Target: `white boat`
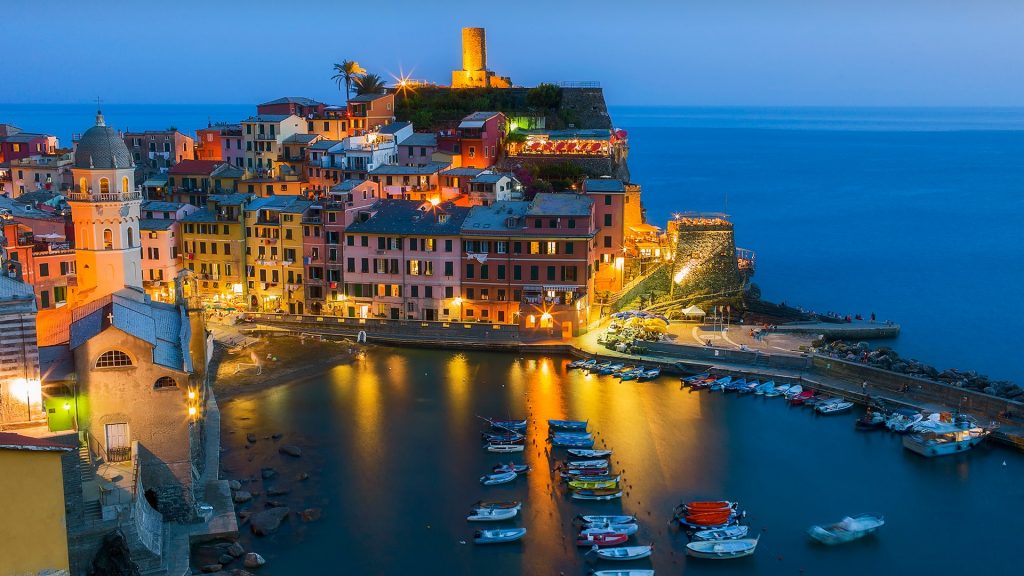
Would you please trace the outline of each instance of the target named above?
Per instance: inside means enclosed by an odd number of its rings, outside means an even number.
[[[634,523],[623,523],[619,524],[605,523],[599,523],[595,524],[585,524],[579,533],[582,535],[589,535],[619,533],[629,536],[635,534],[638,530],[638,524]]]
[[[801,385],[798,384],[791,387],[785,392],[784,396],[788,399],[794,398],[798,395],[804,391]]]
[[[494,485],[507,483],[515,480],[517,476],[517,472],[506,472],[502,473],[490,474],[480,477],[481,484],[486,485]]]
[[[630,515],[578,515],[577,518],[584,523],[589,524],[601,524],[605,523],[616,524],[622,524],[633,523],[637,520],[636,516]]]
[[[524,445],[518,444],[487,444],[486,451],[494,453],[501,453],[524,452]]]
[[[884,517],[867,514],[861,514],[855,516],[843,518],[840,522],[824,526],[813,526],[807,531],[810,537],[824,544],[832,545],[851,541],[862,537],[875,531],[885,524]]]
[[[901,408],[894,411],[886,422],[886,428],[897,433],[904,433],[908,431],[915,425],[922,421],[924,417],[919,411],[908,408]]]
[[[596,546],[590,550],[600,558],[605,560],[620,561],[624,561],[635,560],[650,557],[654,546],[627,546],[607,548],[600,549]]]
[[[766,395],[768,391],[774,390],[774,380],[770,380],[759,385],[754,391],[755,395]]]
[[[765,393],[765,397],[774,397],[782,395],[785,395],[792,386],[788,384],[782,384],[777,386],[771,391]]]
[[[815,410],[820,414],[836,414],[850,409],[854,406],[854,402],[838,399],[835,401],[822,403],[815,406]]]
[[[711,541],[701,541],[691,542],[687,544],[687,554],[694,557],[709,559],[728,559],[744,557],[751,555],[755,552],[759,537],[752,539],[746,538],[742,539]]]
[[[723,528],[696,531],[692,536],[694,539],[704,541],[729,540],[743,538],[747,536],[749,530],[748,526],[742,525],[736,525]]]
[[[512,542],[521,539],[526,533],[526,528],[515,528],[511,529],[479,530],[474,535],[474,543],[481,544],[486,544]]]
[[[566,462],[564,468],[569,469],[585,469],[608,468],[608,461],[605,459],[595,459],[591,460],[572,461]]]
[[[571,455],[583,458],[600,458],[609,456],[612,454],[612,450],[584,449],[571,448],[566,451]]]
[[[655,570],[639,569],[641,570],[602,570],[591,572],[592,576],[655,576]]]
[[[913,432],[903,438],[903,446],[907,449],[927,457],[931,457],[954,454],[969,450],[984,440],[993,431],[980,427],[965,427],[956,423],[930,422],[916,425]]]
[[[474,510],[466,519],[468,521],[483,522],[508,520],[515,517],[519,512],[519,507],[513,507],[515,508],[494,509],[482,508]]]

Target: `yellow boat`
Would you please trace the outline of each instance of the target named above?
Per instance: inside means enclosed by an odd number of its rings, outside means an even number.
[[[619,488],[619,477],[617,477],[605,480],[573,480],[568,482],[568,486],[573,490],[588,489],[598,489]]]

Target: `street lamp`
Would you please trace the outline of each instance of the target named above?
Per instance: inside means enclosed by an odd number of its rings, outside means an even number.
[[[459,308],[459,315],[458,313],[457,321],[461,321],[461,308],[463,301],[461,297],[455,297],[452,301],[453,304]]]

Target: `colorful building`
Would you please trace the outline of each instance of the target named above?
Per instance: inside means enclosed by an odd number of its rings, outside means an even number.
[[[317,134],[326,139],[339,140],[349,136],[349,129],[350,119],[347,107],[335,106],[325,106],[323,111],[310,115],[305,116],[307,123],[307,131],[311,134]]]
[[[460,229],[469,209],[448,203],[440,204],[409,200],[381,200],[365,210],[366,216],[357,218],[345,231],[344,257],[345,316],[365,318],[415,319],[429,321],[456,319],[460,316]]]
[[[35,438],[7,432],[0,432],[0,490],[3,497],[5,514],[11,519],[18,520],[0,523],[0,569],[4,575],[37,574],[69,574],[69,556],[62,458],[74,451],[72,436],[71,444],[50,438]]]
[[[257,198],[244,207],[247,246],[246,251],[246,272],[248,308],[255,311],[276,312],[280,311],[295,314],[305,314],[303,278],[304,274],[302,217],[313,202],[294,195]]]
[[[41,155],[34,155],[10,161],[10,173],[12,185],[12,197],[17,197],[30,192],[41,190],[56,192],[65,192],[72,186],[72,175],[73,155],[67,151],[59,151],[53,154]]]
[[[257,115],[294,115],[302,117],[321,115],[325,112],[327,105],[313,99],[304,97],[284,97],[262,103],[257,105]]]
[[[196,145],[196,159],[222,161],[238,168],[244,167],[244,152],[241,125],[236,123],[218,123],[210,124],[207,128],[197,130]]]
[[[19,128],[9,124],[0,124],[0,164],[5,164],[20,159],[35,155],[50,155],[55,154],[58,148],[58,141],[56,137],[44,134],[25,132]]]
[[[244,170],[220,160],[185,160],[168,169],[167,196],[172,202],[184,203],[200,206],[204,205],[208,195],[233,193],[238,189],[240,181],[244,175]]]
[[[245,149],[245,168],[248,173],[264,177],[273,177],[278,175],[277,164],[279,157],[283,156],[283,141],[294,134],[307,132],[307,126],[302,118],[294,114],[261,114],[241,121],[243,142]]]
[[[349,133],[353,135],[365,135],[393,122],[395,118],[395,94],[387,93],[385,94],[366,94],[354,96],[348,100],[347,109],[347,114],[350,122],[349,127]]]
[[[35,293],[37,307],[41,310],[64,306],[68,300],[69,282],[74,282],[75,274],[75,251],[71,243],[61,234],[51,233],[36,234],[30,226],[13,220],[4,221],[0,235],[6,238],[7,244],[6,248],[9,258],[20,263],[23,281],[31,285]]]
[[[170,303],[175,301],[175,279],[183,269],[182,260],[179,253],[180,239],[180,219],[199,209],[195,206],[181,203],[157,201],[145,201],[141,207],[140,231],[142,254],[143,289],[153,300]]]
[[[431,163],[433,155],[437,150],[438,145],[437,140],[437,135],[433,133],[428,133],[418,132],[409,135],[399,141],[398,148],[398,163],[404,165],[422,165]]]
[[[606,178],[584,180],[582,192],[594,200],[594,217],[598,232],[592,252],[593,264],[595,275],[595,288],[600,291],[616,292],[624,285],[626,259],[630,256],[626,238],[628,230],[643,224],[643,213],[640,204],[640,190],[638,186],[624,184],[621,180]]]
[[[195,139],[175,129],[169,130],[136,132],[125,132],[122,137],[131,154],[137,170],[136,179],[143,182],[152,175],[167,172],[169,168],[182,161],[195,159]]]
[[[205,305],[225,306],[243,309],[247,307],[245,274],[247,239],[244,215],[245,208],[255,197],[244,193],[210,195],[202,208],[186,215],[180,219],[180,235],[182,262],[194,275],[198,295]]]
[[[499,112],[476,112],[462,119],[457,129],[441,131],[437,137],[437,151],[450,153],[460,159],[453,165],[464,167],[489,168],[497,161],[504,141],[505,129],[505,115]]]

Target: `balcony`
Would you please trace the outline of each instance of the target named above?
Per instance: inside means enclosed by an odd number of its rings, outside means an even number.
[[[277,139],[276,134],[255,134],[253,139],[260,141],[274,141]]]
[[[78,186],[67,194],[67,201],[92,202],[122,202],[138,200],[142,199],[141,189],[127,192],[115,192],[101,193],[90,190],[83,192]]]

